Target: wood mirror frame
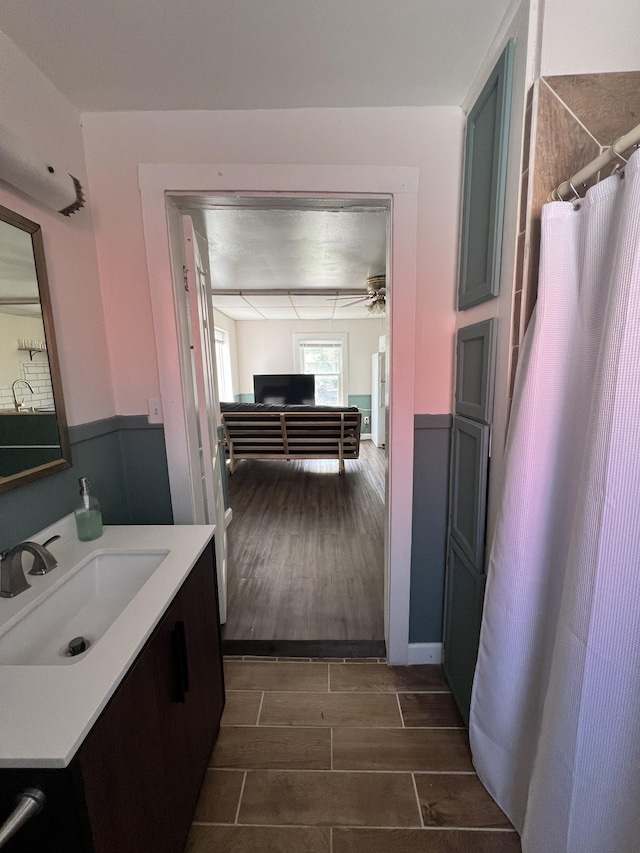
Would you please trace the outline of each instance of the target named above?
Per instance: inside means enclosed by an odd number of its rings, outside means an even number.
[[[62,470],[71,467],[71,451],[64,402],[50,297],[41,229],[40,225],[0,205],[0,220],[31,235],[35,269],[38,287],[51,381],[60,449],[60,458],[4,477],[0,477],[0,494]]]

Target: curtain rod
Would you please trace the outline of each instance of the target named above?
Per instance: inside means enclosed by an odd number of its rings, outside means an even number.
[[[603,169],[616,162],[624,164],[626,160],[622,155],[631,149],[640,146],[640,124],[616,140],[613,144],[592,161],[575,174],[568,180],[563,182],[549,194],[548,201],[569,201],[579,197],[578,188],[585,187],[586,183]]]
[[[361,296],[366,292],[362,286],[361,288],[327,289],[328,288],[288,289],[234,289],[212,288],[211,293],[215,296],[284,296],[325,296],[329,297],[352,296]]]

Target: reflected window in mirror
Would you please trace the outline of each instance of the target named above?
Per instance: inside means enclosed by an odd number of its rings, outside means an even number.
[[[0,493],[70,466],[71,458],[53,324],[41,230],[39,225],[0,205]]]

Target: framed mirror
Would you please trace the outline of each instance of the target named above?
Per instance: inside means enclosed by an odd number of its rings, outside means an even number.
[[[46,270],[42,237],[39,225],[0,205],[0,493],[51,474],[71,466],[71,456]]]

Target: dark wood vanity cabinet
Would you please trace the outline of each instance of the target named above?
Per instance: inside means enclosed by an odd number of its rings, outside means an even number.
[[[64,851],[70,853],[178,853],[183,850],[211,750],[217,735],[224,703],[224,693],[216,579],[213,550],[209,545],[190,573],[146,645],[88,735],[69,767],[63,770],[0,770],[0,801],[3,815],[11,811],[11,800],[25,786],[40,786],[47,797],[47,806],[6,845],[7,853],[32,853]]]

